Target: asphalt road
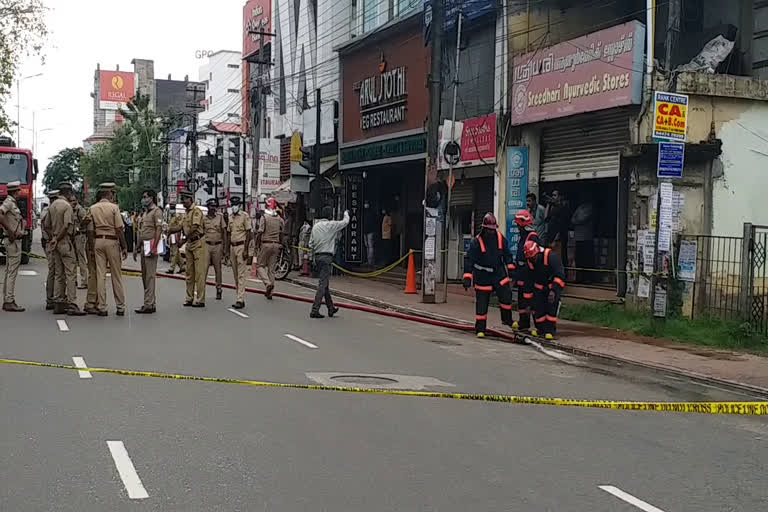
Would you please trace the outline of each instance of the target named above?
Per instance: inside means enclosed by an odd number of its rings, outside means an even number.
[[[282,389],[96,374],[84,375],[65,370],[0,365],[0,511],[469,511],[680,512],[763,511],[768,503],[768,421],[757,418],[610,411]],[[34,275],[20,276],[18,302],[29,309],[24,315],[0,314],[0,357],[70,364],[74,360],[91,367],[106,367],[296,383],[345,383],[339,376],[385,376],[393,387],[463,392],[626,400],[745,400],[753,398],[649,373],[593,366],[577,358],[562,362],[528,348],[364,313],[343,310],[338,319],[310,320],[308,304],[249,295],[245,318],[230,312],[234,292],[225,291],[224,301],[216,301],[211,289],[206,310],[183,308],[183,282],[158,280],[158,315],[134,316],[132,309],[140,305],[141,285],[137,278],[126,278],[130,314],[125,317],[58,318],[43,310],[44,263],[38,261],[23,269]]]

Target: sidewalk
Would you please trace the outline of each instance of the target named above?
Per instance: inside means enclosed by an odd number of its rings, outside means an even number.
[[[742,353],[717,350],[692,345],[642,337],[632,334],[575,322],[561,321],[558,330],[559,338],[555,344],[558,348],[583,355],[600,357],[682,375],[693,378],[768,394],[768,358]],[[460,286],[449,286],[448,302],[444,304],[422,304],[420,294],[406,296],[401,285],[370,279],[363,279],[344,276],[334,276],[331,280],[332,292],[335,296],[405,313],[453,322],[474,323],[474,294],[472,290],[466,291]],[[315,288],[317,280],[292,273],[286,281],[309,288]],[[492,308],[489,314],[489,327],[507,329],[501,325],[498,309]]]

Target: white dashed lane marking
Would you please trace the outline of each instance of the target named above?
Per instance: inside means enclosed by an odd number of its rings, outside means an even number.
[[[234,314],[243,318],[249,318],[249,316],[248,315],[236,310],[233,308],[229,308],[228,311]]]
[[[107,441],[108,446],[116,467],[130,499],[144,499],[149,497],[149,496],[142,483],[128,454],[122,441]]]
[[[74,364],[77,368],[89,368],[85,362],[83,357],[77,356],[72,357]],[[78,374],[81,379],[88,379],[92,378],[91,372],[78,370]]]
[[[69,332],[70,330],[68,325],[65,320],[57,320],[57,324],[60,331],[63,332]]]
[[[597,486],[602,490],[635,507],[646,512],[664,512],[664,511],[654,506],[627,493],[616,487],[607,485]]]
[[[315,345],[309,342],[297,337],[290,334],[285,334],[285,337],[303,345],[311,349],[318,349],[318,346]]]

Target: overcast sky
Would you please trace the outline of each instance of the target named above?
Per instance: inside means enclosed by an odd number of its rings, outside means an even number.
[[[155,77],[181,79],[187,74],[194,81],[198,76],[198,68],[206,61],[196,57],[196,51],[203,50],[215,51],[223,49],[240,51],[242,47],[242,10],[245,0],[221,0],[217,2],[198,0],[135,0],[120,2],[97,0],[44,0],[50,9],[47,20],[51,34],[45,49],[45,65],[37,58],[26,58],[19,75],[23,77],[43,73],[41,77],[23,80],[21,84],[21,145],[31,148],[33,111],[38,134],[36,155],[42,171],[52,156],[65,147],[81,147],[83,139],[91,135],[93,123],[92,98],[94,70],[99,62],[102,69],[113,70],[119,64],[121,70],[132,71],[131,60],[136,57],[155,61]],[[15,93],[6,104],[6,110],[15,121],[17,101]]]

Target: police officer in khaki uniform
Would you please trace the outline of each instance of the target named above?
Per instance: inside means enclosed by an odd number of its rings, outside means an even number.
[[[7,184],[7,196],[0,206],[0,226],[4,227],[5,235],[6,261],[5,278],[3,288],[3,310],[9,312],[25,312],[24,308],[18,306],[15,301],[15,286],[22,255],[21,244],[25,229],[24,220],[16,201],[21,185],[18,180]]]
[[[206,245],[204,241],[203,212],[194,202],[194,194],[185,190],[181,195],[186,212],[181,224],[181,229],[186,237],[180,241],[180,247],[185,247],[186,261],[186,299],[183,306],[201,308],[205,307],[205,297],[206,275],[208,259]]]
[[[266,286],[265,297],[271,301],[275,283],[274,272],[280,252],[282,248],[282,240],[284,229],[284,221],[278,212],[278,206],[277,201],[273,198],[267,199],[267,206],[266,210],[259,220],[258,228],[256,237],[259,248],[258,271],[259,277]]]
[[[161,238],[163,220],[162,211],[155,203],[157,195],[153,190],[147,189],[143,191],[141,202],[145,210],[138,218],[135,227],[138,242],[135,246],[133,257],[136,262],[138,252],[141,252],[141,270],[144,289],[144,302],[142,307],[134,311],[138,314],[152,314],[156,312],[156,279],[159,243]],[[149,255],[145,245],[149,241]]]
[[[125,316],[125,298],[122,277],[122,262],[127,256],[127,246],[123,220],[117,204],[113,202],[116,185],[112,183],[102,183],[99,187],[99,201],[90,208],[95,238],[94,247],[97,275],[97,303],[98,315],[104,317],[108,316],[106,300],[106,280],[107,266],[109,266],[117,316]]]
[[[94,315],[98,315],[98,310],[97,305],[98,301],[97,296],[97,273],[95,253],[95,234],[93,220],[90,210],[83,221],[83,228],[86,234],[86,245],[88,272],[87,287],[87,293],[86,302],[83,309],[87,314]]]
[[[48,246],[54,258],[56,280],[55,281],[54,314],[66,314],[70,316],[81,316],[86,314],[79,309],[76,303],[76,258],[73,244],[74,226],[74,219],[73,210],[70,202],[74,194],[71,183],[63,182],[58,187],[60,194],[50,207],[46,220],[46,230],[53,234]]]
[[[53,254],[48,252],[48,244],[52,238],[52,233],[46,229],[46,225],[51,226],[46,222],[49,212],[49,208],[47,204],[43,209],[40,220],[41,232],[41,244],[46,257],[48,270],[46,280],[46,310],[50,311],[54,310],[55,272],[55,260]],[[59,190],[49,190],[47,193],[50,203],[56,200],[59,193]]]
[[[181,273],[185,272],[185,267],[179,250],[180,244],[178,238],[181,238],[181,223],[184,216],[177,213],[175,203],[170,203],[169,208],[169,213],[170,221],[167,227],[167,231],[169,242],[171,249],[171,266],[167,272],[170,274],[175,274],[177,268]]]
[[[208,269],[212,265],[214,269],[216,285],[216,300],[222,300],[222,265],[227,234],[226,223],[222,214],[217,211],[218,203],[217,199],[209,199],[206,204],[208,212],[203,221],[205,236],[205,242],[207,246],[208,260],[206,267],[206,274]]]
[[[73,210],[74,232],[74,245],[77,263],[77,268],[79,271],[79,279],[77,289],[86,289],[88,277],[86,247],[86,235],[84,222],[87,212],[85,208],[80,204],[76,196],[73,196],[71,203]]]
[[[251,222],[249,216],[246,212],[241,211],[241,199],[236,196],[231,198],[232,209],[232,213],[229,218],[229,223],[228,227],[229,235],[229,251],[236,288],[237,290],[236,302],[233,306],[234,309],[243,309],[245,306],[244,295],[245,297],[245,285],[247,270],[250,262],[249,259],[248,249],[251,237]]]

